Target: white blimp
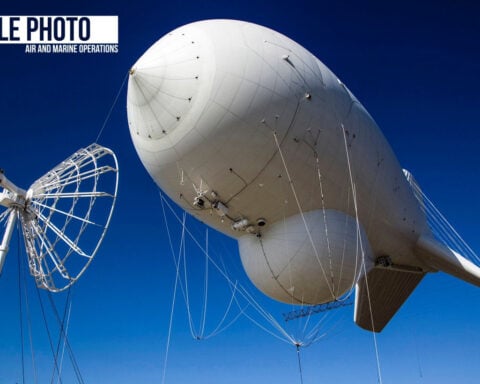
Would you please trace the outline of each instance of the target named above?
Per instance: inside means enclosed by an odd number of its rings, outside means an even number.
[[[403,171],[389,145],[372,118],[344,84],[321,62],[304,48],[280,33],[251,23],[228,20],[209,20],[194,23],[178,28],[160,39],[140,57],[130,70],[127,101],[129,128],[134,145],[142,162],[159,187],[184,209],[218,231],[237,239],[242,263],[251,281],[265,294],[281,302],[313,305],[338,300],[355,288],[355,322],[364,329],[380,332],[427,273],[441,270],[480,286],[480,269],[473,263],[435,238],[427,221],[421,198],[415,197],[413,177]]]

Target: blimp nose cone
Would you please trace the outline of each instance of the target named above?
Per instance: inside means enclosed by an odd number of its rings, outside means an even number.
[[[168,34],[159,40],[132,66],[129,76],[127,104],[130,131],[133,138],[137,137],[147,140],[158,140],[172,134],[183,122],[195,104],[199,91],[205,83],[204,75],[209,66],[206,58],[205,45],[195,32],[181,29]]]

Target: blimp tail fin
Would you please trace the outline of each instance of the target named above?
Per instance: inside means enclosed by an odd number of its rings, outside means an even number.
[[[380,268],[372,268],[367,275],[361,278],[357,284],[356,289],[354,320],[357,325],[368,331],[381,332],[386,325],[407,299],[425,275],[423,272]]]
[[[425,263],[433,268],[437,269],[477,286],[480,286],[480,268],[469,260],[447,246],[430,236],[421,236],[417,242],[415,250],[416,255]]]
[[[362,328],[370,331],[379,332],[384,328],[410,295],[425,275],[423,271],[419,270],[391,267],[387,269],[377,266],[369,271],[367,275],[361,278],[357,284],[356,289],[354,321]],[[480,268],[469,260],[431,236],[425,235],[418,239],[415,249],[415,254],[427,265],[433,269],[442,271],[477,286],[480,286]]]
[[[475,253],[465,242],[422,190],[410,172],[404,170],[405,176],[410,184],[412,191],[417,199],[425,215],[432,234],[420,236],[417,242],[414,250],[416,255],[427,265],[436,270],[440,270],[477,286],[480,286],[480,268],[470,260],[480,260]]]

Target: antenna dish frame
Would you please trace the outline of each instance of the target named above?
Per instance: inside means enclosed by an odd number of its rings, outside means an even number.
[[[3,267],[16,220],[20,219],[31,274],[35,279],[38,287],[54,292],[60,292],[74,284],[87,269],[97,252],[104,238],[110,224],[117,196],[119,171],[117,158],[112,150],[95,143],[79,150],[33,183],[27,191],[19,188],[7,179],[0,170],[0,186],[4,188],[0,196],[0,204],[8,209],[0,215],[0,222],[8,217],[3,238],[0,247],[0,275]],[[96,245],[84,247],[87,239]]]

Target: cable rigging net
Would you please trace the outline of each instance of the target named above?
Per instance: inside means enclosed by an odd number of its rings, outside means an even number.
[[[268,334],[280,340],[292,345],[308,346],[326,336],[326,330],[330,330],[338,325],[339,320],[325,314],[314,321],[309,318],[298,320],[287,324],[272,314],[283,312],[288,304],[279,303],[259,294],[245,275],[241,266],[234,263],[240,259],[234,255],[228,255],[228,266],[226,266],[221,255],[211,246],[203,245],[194,232],[198,227],[205,225],[191,218],[194,222],[188,225],[185,214],[179,214],[163,194],[160,194],[167,234],[169,238],[171,252],[174,262],[178,284],[182,293],[187,313],[189,326],[192,337],[197,340],[206,340],[223,332],[241,318],[247,319]],[[205,263],[213,267],[213,271],[209,271],[204,267],[204,276],[199,268],[203,255],[206,259]],[[207,309],[206,297],[210,300],[215,300],[215,313]],[[205,332],[213,317],[220,318],[211,331]],[[173,243],[173,233],[177,232],[177,227],[179,232],[178,245]],[[195,325],[194,316],[195,311],[199,313],[199,324]],[[208,293],[208,286],[214,284],[216,288]],[[191,286],[203,287],[203,289],[192,290]],[[221,300],[224,304],[224,308],[218,307]],[[168,211],[174,217],[167,218]],[[196,278],[198,283],[193,284]],[[298,304],[294,308],[299,309]]]

